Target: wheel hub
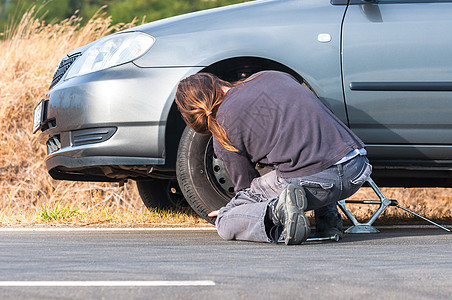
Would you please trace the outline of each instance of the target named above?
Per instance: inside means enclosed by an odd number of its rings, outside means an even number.
[[[208,144],[206,149],[205,162],[206,170],[208,174],[208,178],[219,191],[228,198],[232,198],[235,194],[234,189],[234,185],[232,182],[224,164],[223,161],[216,156],[213,149],[213,139],[211,138]]]

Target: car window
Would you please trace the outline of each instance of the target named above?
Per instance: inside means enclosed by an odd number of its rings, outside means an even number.
[[[448,2],[452,2],[451,0],[379,0],[374,2],[378,2],[379,4],[396,3],[439,3]]]

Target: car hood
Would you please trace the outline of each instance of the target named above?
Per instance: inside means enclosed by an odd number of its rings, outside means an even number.
[[[149,23],[128,29],[122,32],[141,31],[150,34],[156,37],[174,34],[181,34],[209,30],[222,29],[226,26],[231,28],[249,25],[249,19],[259,8],[274,2],[279,2],[283,0],[263,0],[259,1],[254,1],[199,11],[160,20]]]

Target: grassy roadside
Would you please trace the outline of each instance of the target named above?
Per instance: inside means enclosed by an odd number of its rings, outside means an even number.
[[[67,187],[61,198],[53,197],[45,202],[31,203],[27,206],[24,202],[20,203],[14,202],[4,203],[0,209],[0,227],[27,227],[39,225],[48,226],[105,227],[135,227],[176,226],[203,227],[211,225],[190,210],[181,211],[167,210],[148,210],[143,204],[139,196],[134,182],[129,182],[120,187],[116,184],[82,183],[73,183]],[[57,181],[57,185],[64,184]],[[72,200],[77,197],[77,201]]]
[[[33,108],[46,93],[56,65],[71,50],[111,33],[137,25],[136,19],[126,24],[112,25],[111,18],[100,12],[93,17],[86,25],[81,25],[80,18],[74,17],[53,25],[44,24],[39,17],[39,12],[34,8],[24,15],[19,23],[5,32],[6,40],[0,40],[0,109],[0,226],[32,226],[38,224],[72,226],[163,226],[173,225],[194,226],[209,226],[206,222],[190,212],[158,211],[148,211],[143,205],[133,182],[127,182],[124,186],[108,183],[90,183],[59,181],[52,180],[46,171],[44,160],[46,150],[43,142],[38,136],[31,133]],[[397,199],[404,206],[443,224],[452,224],[452,189],[383,189],[388,198]],[[378,223],[415,222],[411,216],[399,210],[391,208],[379,219]],[[354,205],[352,211],[360,218],[368,217],[376,207]],[[364,199],[375,198],[369,189],[363,189],[352,199]]]
[[[121,209],[112,210],[107,208],[94,210],[80,209],[72,207],[60,207],[57,205],[53,207],[49,206],[41,210],[31,211],[13,212],[6,210],[0,210],[0,227],[32,227],[36,226],[59,227],[152,227],[214,227],[191,212],[161,211],[150,211],[145,208],[132,211],[125,211]]]
[[[143,205],[133,182],[130,182],[119,188],[117,184],[101,189],[95,184],[88,188],[92,197],[83,202],[65,201],[56,199],[34,206],[19,208],[15,205],[3,206],[0,210],[0,227],[23,226],[27,227],[39,225],[44,226],[101,227],[140,227],[173,226],[206,227],[211,225],[199,217],[191,210],[182,211],[162,210],[150,211]],[[448,225],[452,224],[451,212],[452,208],[452,189],[424,189],[414,188],[410,189],[382,188],[383,192],[389,199],[397,199],[401,205],[433,220],[443,225]],[[375,225],[424,224],[428,223],[407,213],[400,209],[389,207],[376,221]],[[370,217],[377,208],[377,206],[357,204],[348,207],[359,220],[365,220]],[[378,200],[376,196],[370,188],[362,188],[351,200]],[[61,199],[71,199],[74,195],[85,191],[73,189]],[[312,225],[314,224],[312,211],[307,213]],[[351,224],[347,221],[344,215],[345,224]]]

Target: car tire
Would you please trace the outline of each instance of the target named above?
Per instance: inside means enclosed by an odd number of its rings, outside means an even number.
[[[158,209],[169,209],[184,210],[190,208],[183,195],[180,189],[176,180],[162,179],[149,179],[149,180],[136,181],[139,194],[142,200],[145,205],[149,210]]]
[[[217,210],[226,205],[234,194],[234,188],[223,164],[214,154],[211,135],[202,135],[187,127],[183,132],[178,149],[176,172],[178,181],[183,194],[186,200],[195,212],[210,223],[214,224],[215,220],[207,215],[212,211]]]

